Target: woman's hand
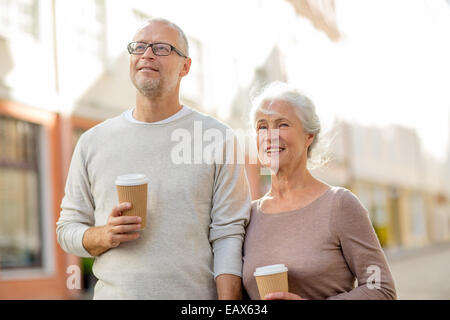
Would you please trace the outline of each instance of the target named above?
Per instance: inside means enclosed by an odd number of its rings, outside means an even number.
[[[307,300],[295,294],[287,292],[272,292],[274,293],[270,293],[265,296],[265,300]]]

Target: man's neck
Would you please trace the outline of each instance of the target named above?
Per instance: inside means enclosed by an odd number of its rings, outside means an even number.
[[[177,95],[168,96],[149,99],[138,92],[136,98],[136,108],[133,113],[133,116],[136,120],[144,122],[155,122],[160,121],[166,119],[175,114],[182,109]]]

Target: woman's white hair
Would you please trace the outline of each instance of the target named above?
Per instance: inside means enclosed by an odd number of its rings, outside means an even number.
[[[314,103],[305,95],[295,88],[285,83],[279,81],[275,81],[264,87],[251,98],[252,107],[250,113],[250,118],[252,129],[256,132],[255,123],[255,117],[257,112],[268,113],[262,107],[265,102],[282,101],[289,103],[294,109],[294,110],[302,124],[305,133],[310,134],[314,134],[314,140],[308,148],[307,154],[308,160],[308,167],[311,169],[321,166],[328,161],[322,153],[313,152],[317,145],[319,140],[319,135],[321,131],[321,123],[316,111]]]

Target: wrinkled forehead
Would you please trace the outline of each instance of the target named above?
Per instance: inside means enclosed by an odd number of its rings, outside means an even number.
[[[255,114],[255,121],[266,118],[275,118],[273,117],[282,118],[286,118],[290,119],[290,118],[294,117],[298,118],[295,108],[292,104],[286,101],[282,100],[274,100],[270,99],[262,102],[257,110]]]
[[[166,42],[175,46],[179,46],[180,43],[179,34],[177,30],[171,26],[163,22],[155,21],[148,24],[137,31],[133,38],[133,41],[141,41],[150,43],[157,42]]]
[[[272,117],[283,117],[283,114],[277,111],[273,110],[272,110],[269,108],[260,108],[256,113],[255,120],[261,120],[261,118]]]

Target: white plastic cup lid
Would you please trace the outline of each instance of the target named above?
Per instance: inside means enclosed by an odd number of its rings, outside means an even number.
[[[125,175],[121,175],[116,178],[115,184],[121,186],[133,186],[145,184],[149,182],[149,181],[145,174],[127,174]]]
[[[254,276],[263,276],[275,274],[285,272],[289,271],[288,270],[288,268],[283,264],[276,264],[274,265],[270,265],[256,268],[255,273],[254,271]]]

